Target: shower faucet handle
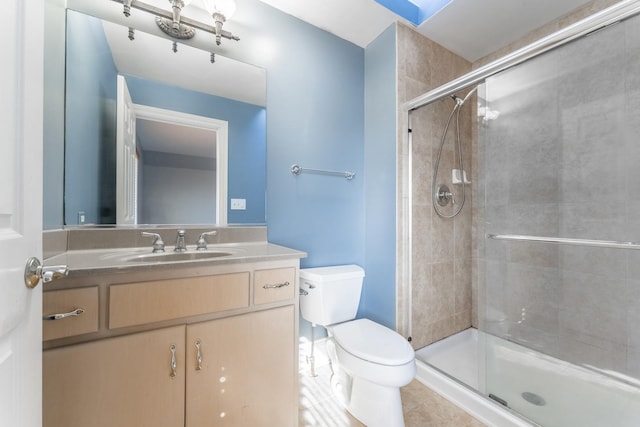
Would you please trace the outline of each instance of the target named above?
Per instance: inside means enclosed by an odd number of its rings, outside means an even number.
[[[436,191],[436,200],[439,206],[446,206],[450,200],[453,204],[457,203],[455,201],[454,194],[449,190],[448,186],[443,184],[438,187]]]

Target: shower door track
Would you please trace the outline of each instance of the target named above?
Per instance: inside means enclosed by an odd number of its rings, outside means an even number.
[[[407,113],[412,111],[446,96],[450,96],[460,90],[482,82],[488,77],[569,42],[640,13],[640,0],[625,0],[573,24],[563,29],[543,38],[516,51],[492,62],[413,99],[405,103],[403,110]]]

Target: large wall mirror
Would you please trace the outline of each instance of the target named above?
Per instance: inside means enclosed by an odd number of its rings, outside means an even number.
[[[264,69],[216,55],[213,63],[211,53],[182,43],[173,52],[171,40],[136,29],[133,40],[129,39],[129,27],[72,10],[67,10],[66,43],[66,76],[64,220],[66,225],[125,224],[265,224],[266,122],[266,73]],[[229,199],[245,199],[245,209],[231,210]]]

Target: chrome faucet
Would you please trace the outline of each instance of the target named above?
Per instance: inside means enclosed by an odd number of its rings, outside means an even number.
[[[152,251],[153,253],[164,252],[165,248],[164,249],[165,244],[160,235],[156,233],[142,232],[142,236],[150,237],[154,237],[153,245],[153,249]]]
[[[211,231],[209,232],[201,233],[196,243],[197,245],[196,250],[201,251],[207,250],[207,243],[206,236],[212,235],[212,236],[217,234],[217,231]]]
[[[178,230],[177,233],[177,237],[176,239],[174,251],[177,252],[183,252],[187,251],[187,248],[185,242],[185,234],[186,234],[185,230]]]

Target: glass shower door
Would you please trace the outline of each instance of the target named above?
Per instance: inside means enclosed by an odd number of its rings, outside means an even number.
[[[575,41],[488,78],[480,94],[478,113],[479,156],[478,233],[479,245],[480,329],[489,334],[485,343],[485,394],[544,426],[637,425],[640,421],[640,339],[634,331],[640,316],[640,253],[634,246],[594,244],[588,242],[640,242],[640,193],[639,189],[640,131],[640,20],[636,17]]]

